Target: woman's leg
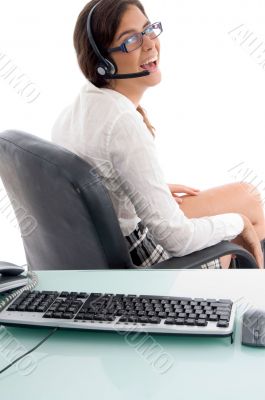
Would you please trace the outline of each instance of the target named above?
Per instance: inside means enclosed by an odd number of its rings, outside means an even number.
[[[262,201],[259,193],[253,185],[243,182],[238,183],[232,183],[202,191],[196,196],[192,196],[186,195],[182,196],[182,202],[179,206],[187,217],[192,218],[215,215],[225,213],[233,212],[246,215],[252,223],[260,240],[265,239],[265,220]],[[228,267],[232,256],[226,256],[221,258],[221,263],[224,268]],[[233,241],[238,244],[241,244],[240,239],[236,237]]]

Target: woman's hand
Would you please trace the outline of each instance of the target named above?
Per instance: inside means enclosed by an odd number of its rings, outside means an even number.
[[[248,218],[244,215],[240,214],[243,219],[244,223],[244,228],[242,232],[238,235],[242,241],[242,243],[243,247],[251,253],[254,257],[255,258],[259,268],[262,269],[264,268],[263,252],[262,251],[260,242],[256,232],[252,224]]]
[[[168,186],[171,192],[177,203],[182,203],[181,195],[180,197],[178,194],[179,193],[191,195],[195,195],[194,196],[199,194],[199,189],[195,189],[184,185],[172,184],[168,184]]]

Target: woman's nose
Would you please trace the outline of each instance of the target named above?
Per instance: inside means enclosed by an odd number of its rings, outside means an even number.
[[[143,43],[142,47],[144,51],[148,51],[154,49],[155,47],[155,41],[156,40],[152,39],[146,35],[144,35],[143,38]]]

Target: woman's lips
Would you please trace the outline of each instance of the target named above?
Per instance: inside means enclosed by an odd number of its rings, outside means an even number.
[[[158,62],[156,61],[154,62],[152,62],[148,64],[144,64],[140,66],[141,69],[146,70],[150,72],[156,72],[158,69]]]

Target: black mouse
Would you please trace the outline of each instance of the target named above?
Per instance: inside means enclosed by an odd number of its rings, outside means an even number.
[[[250,309],[244,313],[242,321],[242,344],[250,346],[261,347],[265,347],[265,310],[254,309]]]
[[[22,267],[15,264],[9,263],[4,261],[0,261],[0,274],[2,274],[4,276],[15,276],[19,275],[25,271],[26,270]]]

